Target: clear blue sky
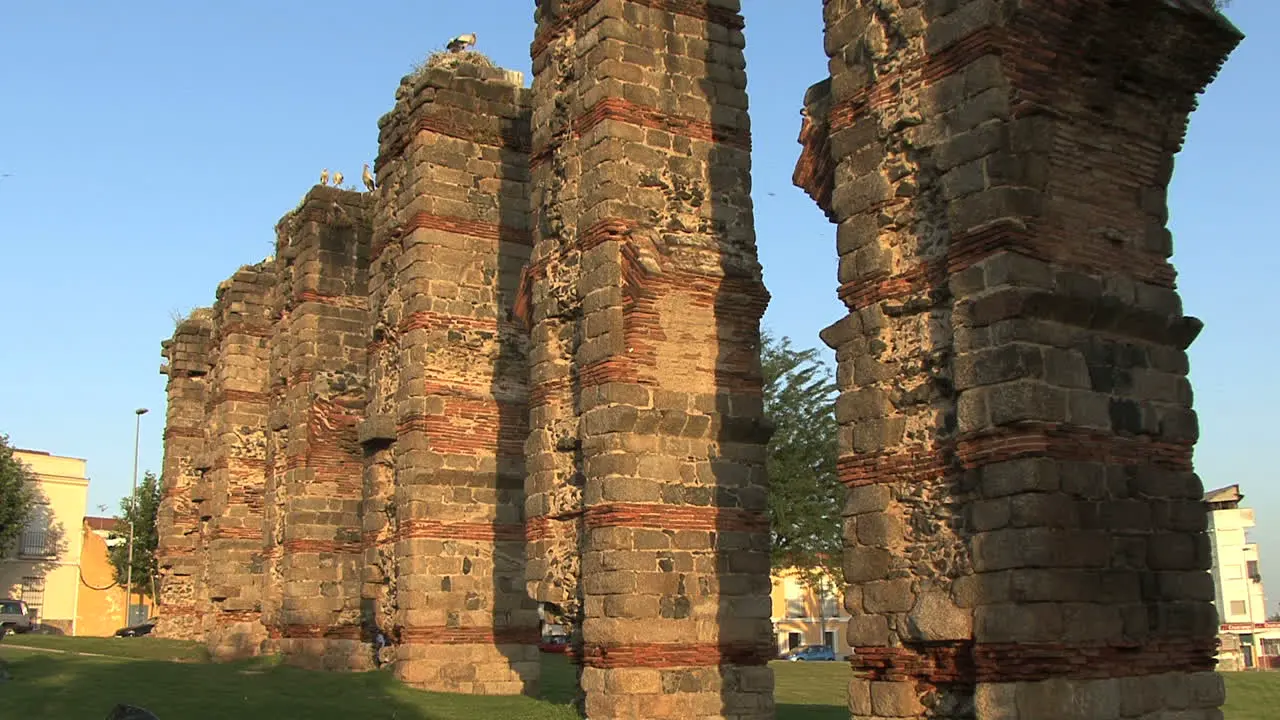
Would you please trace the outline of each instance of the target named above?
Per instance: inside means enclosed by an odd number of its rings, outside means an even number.
[[[481,50],[505,67],[529,71],[533,3],[515,0],[340,2],[336,0],[213,0],[104,2],[49,0],[8,4],[0,28],[0,174],[12,174],[0,182],[0,328],[0,428],[18,446],[86,458],[92,480],[89,511],[104,503],[112,513],[130,485],[135,407],[151,408],[142,425],[141,466],[160,470],[165,396],[158,343],[172,333],[171,313],[211,303],[216,284],[240,266],[271,254],[274,224],[315,181],[322,166],[342,170],[353,182],[377,151],[377,118],[391,108],[398,81],[414,63],[458,33],[477,32]],[[1274,223],[1280,99],[1275,80],[1280,58],[1280,2],[1236,0],[1229,15],[1249,35],[1201,101],[1174,176],[1170,208],[1185,309],[1208,325],[1190,352],[1202,431],[1196,464],[1207,488],[1238,482],[1259,516],[1265,575],[1280,593],[1280,496],[1270,464],[1280,398],[1273,362],[1280,352],[1280,329],[1272,300],[1280,258]],[[754,190],[760,253],[773,299],[765,323],[802,345],[820,345],[816,333],[844,313],[836,298],[835,232],[808,198],[790,185],[803,91],[826,75],[820,0],[745,0],[754,145]]]

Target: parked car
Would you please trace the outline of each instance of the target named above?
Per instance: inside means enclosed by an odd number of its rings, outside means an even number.
[[[23,601],[11,599],[0,599],[0,626],[15,633],[26,633],[32,631],[34,624],[30,611]]]
[[[150,634],[156,625],[157,620],[153,618],[145,622],[119,629],[113,635],[117,637],[140,637]]]
[[[800,647],[793,650],[786,654],[783,659],[793,662],[802,661],[833,661],[837,660],[837,656],[832,648],[822,645],[810,645]]]
[[[551,635],[544,636],[539,644],[539,649],[541,652],[557,654],[570,654],[572,646],[569,641],[569,637],[565,635]]]

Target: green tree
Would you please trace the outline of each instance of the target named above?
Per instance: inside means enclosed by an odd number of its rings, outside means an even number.
[[[112,545],[109,550],[109,558],[115,570],[115,580],[122,586],[126,585],[129,553],[128,544],[130,521],[134,526],[133,561],[132,579],[134,591],[154,598],[155,584],[158,571],[155,553],[158,543],[157,519],[161,496],[159,481],[152,472],[146,471],[133,498],[123,498],[120,505],[121,513],[117,518],[117,525],[111,536],[113,540],[118,538],[124,541]]]
[[[28,468],[14,457],[14,449],[10,444],[7,435],[0,434],[0,557],[7,555],[17,543],[25,527],[35,499],[35,489],[34,480]]]
[[[839,584],[843,583],[842,561],[843,547],[842,514],[845,490],[836,477],[836,423],[833,406],[837,392],[829,367],[822,362],[816,349],[795,349],[788,337],[776,338],[764,332],[761,352],[765,413],[776,427],[768,446],[769,503],[772,538],[772,561],[775,568],[798,568],[807,583],[816,590],[823,571]]]

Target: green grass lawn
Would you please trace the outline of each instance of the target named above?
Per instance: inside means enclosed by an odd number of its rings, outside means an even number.
[[[212,665],[202,646],[193,643],[154,639],[78,638],[10,635],[0,646],[0,657],[8,661],[14,679],[0,688],[0,717],[82,720],[100,720],[116,702],[125,702],[149,708],[164,720],[194,720],[230,718],[241,720],[305,718],[309,720],[342,719],[438,720],[483,718],[533,720],[577,717],[568,705],[574,692],[574,672],[563,656],[544,656],[541,697],[481,697],[422,692],[403,687],[387,672],[353,673],[321,673],[284,666],[271,659]],[[844,697],[850,670],[845,663],[796,663],[774,662],[779,720],[848,720]],[[1227,720],[1259,720],[1274,718],[1280,703],[1280,673],[1225,673],[1229,701],[1224,709]],[[76,655],[67,653],[93,653],[112,657]]]

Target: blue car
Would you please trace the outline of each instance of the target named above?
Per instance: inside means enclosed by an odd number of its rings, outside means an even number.
[[[797,648],[786,654],[783,659],[793,662],[802,661],[834,661],[838,659],[832,648],[822,645],[809,645]]]

